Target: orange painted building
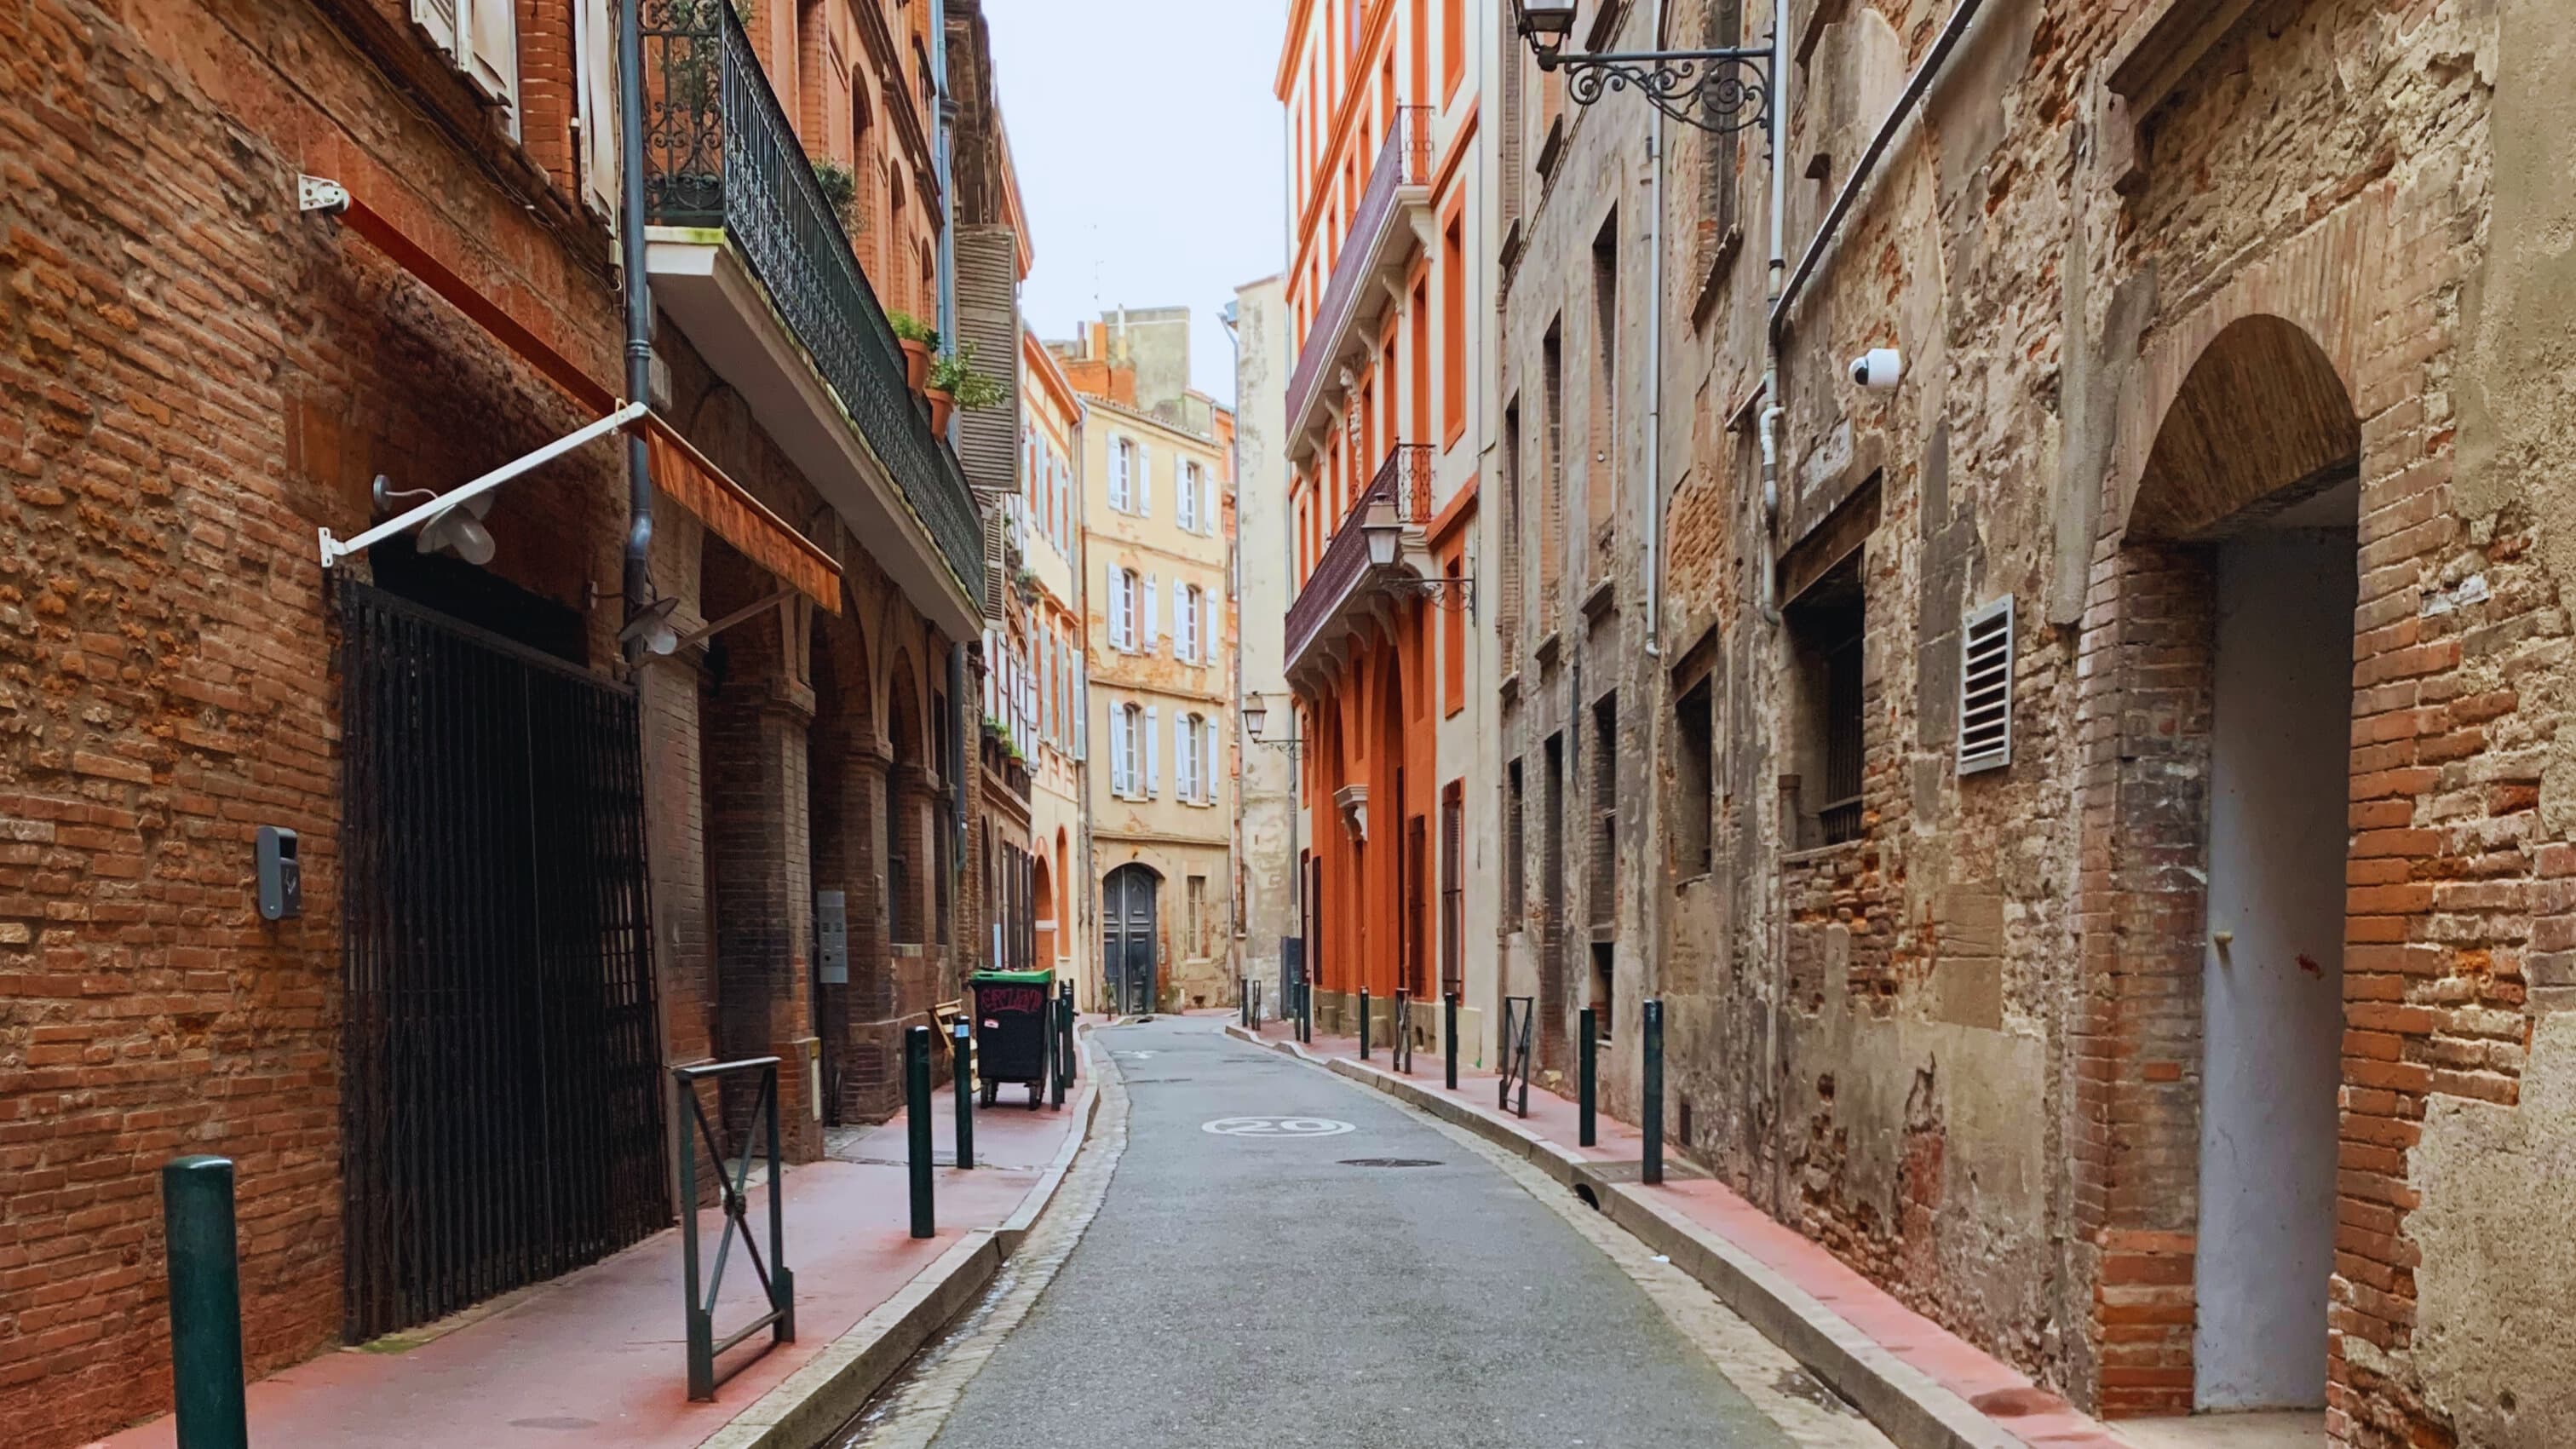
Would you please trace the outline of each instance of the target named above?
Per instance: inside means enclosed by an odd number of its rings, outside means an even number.
[[[1340,1028],[1365,989],[1381,1001],[1464,992],[1463,1056],[1484,1055],[1493,951],[1467,948],[1489,892],[1468,888],[1476,863],[1468,778],[1491,779],[1478,760],[1484,669],[1471,610],[1483,353],[1492,319],[1470,299],[1491,296],[1488,162],[1478,141],[1479,78],[1489,71],[1501,31],[1489,8],[1448,0],[1301,0],[1293,5],[1275,89],[1288,112],[1292,244],[1285,296],[1295,355],[1284,404],[1291,597],[1284,654],[1304,741],[1301,929],[1321,1027]],[[1363,523],[1395,534],[1392,560],[1373,564]],[[1436,1012],[1422,1012],[1416,1039],[1436,1041]],[[1489,813],[1491,789],[1477,789],[1476,814]]]

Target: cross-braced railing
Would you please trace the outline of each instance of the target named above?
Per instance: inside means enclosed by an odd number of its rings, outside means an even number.
[[[685,1326],[689,1399],[711,1400],[721,1380],[715,1372],[715,1358],[767,1327],[774,1343],[794,1342],[793,1279],[783,1260],[783,1193],[777,1056],[675,1068],[674,1077],[687,1112],[674,1122],[684,1214]],[[729,1175],[723,1145],[696,1086],[699,1082],[756,1074],[759,1082],[753,1117],[765,1127],[768,1173],[768,1257],[765,1264],[748,1220],[747,1190],[756,1133],[748,1123],[743,1127],[739,1153]],[[714,1337],[713,1317],[731,1247],[738,1235],[769,1307],[766,1312],[719,1341]],[[718,1195],[724,1221],[712,1269],[701,1293],[696,1146],[690,1140],[690,1121],[718,1173]]]
[[[1522,1119],[1527,1117],[1536,998],[1528,996],[1505,997],[1501,1047],[1502,1069],[1498,1106],[1504,1110],[1514,1110]],[[1518,1105],[1514,1106],[1514,1084],[1518,1083]]]

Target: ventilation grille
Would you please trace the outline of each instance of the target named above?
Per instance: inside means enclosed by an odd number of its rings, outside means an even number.
[[[1961,776],[2010,765],[2014,640],[2014,598],[2008,594],[1973,611],[1964,622],[1962,632],[1962,659],[1957,771]]]

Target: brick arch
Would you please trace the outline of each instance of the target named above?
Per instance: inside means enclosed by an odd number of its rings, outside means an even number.
[[[2116,426],[2101,526],[2106,537],[2126,534],[2166,424],[2193,375],[2222,336],[2241,323],[2262,317],[2302,332],[2347,398],[2361,398],[2367,304],[2380,269],[2379,237],[2388,224],[2385,192],[2360,200],[2275,247],[2181,315],[2157,323],[2123,395]],[[2249,343],[2261,339],[2250,333],[2236,340]]]
[[[2126,531],[2129,540],[2195,540],[2211,537],[2245,517],[2299,497],[2321,481],[2347,476],[2360,457],[2360,426],[2348,389],[2325,352],[2303,328],[2278,316],[2256,314],[2233,321],[2216,335],[2185,375],[2149,448],[2132,500]]]

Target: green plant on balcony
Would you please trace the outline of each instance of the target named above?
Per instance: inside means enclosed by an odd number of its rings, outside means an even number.
[[[947,393],[958,407],[973,411],[1001,407],[1008,399],[1000,381],[973,366],[974,350],[972,343],[961,343],[957,351],[940,356],[933,362],[929,383],[931,391]]]
[[[920,319],[899,309],[889,309],[886,314],[890,328],[900,341],[920,342],[935,351],[940,341],[940,335],[937,329]]]
[[[857,177],[850,167],[828,156],[815,156],[810,158],[815,178],[827,204],[838,218],[846,232],[855,233],[858,229],[855,203],[857,192]]]

